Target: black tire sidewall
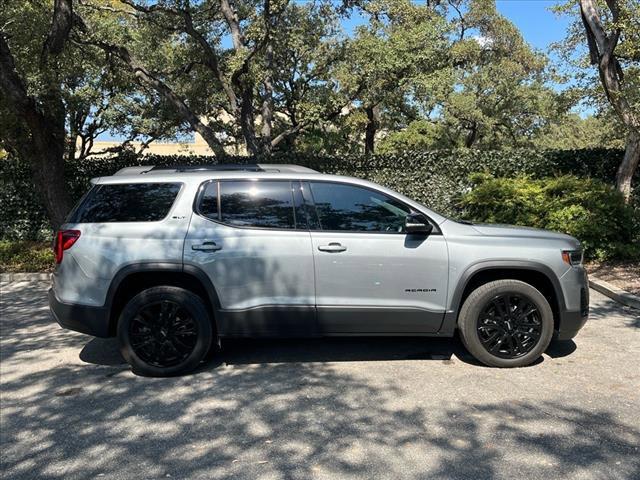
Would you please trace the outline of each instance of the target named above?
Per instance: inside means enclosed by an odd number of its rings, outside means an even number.
[[[522,281],[514,280],[497,280],[478,287],[467,298],[461,310],[458,324],[464,345],[475,358],[486,365],[496,367],[520,367],[529,365],[540,357],[548,346],[553,336],[554,326],[553,313],[548,301],[535,287]],[[505,293],[513,293],[527,298],[535,304],[541,314],[542,330],[540,338],[534,348],[524,356],[513,359],[507,359],[496,356],[488,352],[480,341],[477,330],[477,324],[480,313],[489,301],[496,296]]]
[[[159,377],[173,376],[186,373],[196,368],[205,357],[210,348],[214,332],[210,315],[203,301],[199,296],[187,290],[178,287],[160,286],[147,289],[139,293],[130,300],[123,309],[118,320],[117,333],[122,355],[131,366],[133,371],[136,375]],[[130,323],[140,309],[146,305],[157,302],[162,300],[169,300],[177,303],[191,314],[196,323],[198,335],[195,347],[191,353],[182,363],[169,367],[159,367],[148,364],[137,355],[131,346],[129,335],[129,329]]]

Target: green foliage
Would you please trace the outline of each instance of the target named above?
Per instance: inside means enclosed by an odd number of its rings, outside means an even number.
[[[389,132],[385,137],[380,140],[377,150],[379,154],[389,154],[400,153],[406,151],[422,151],[434,148],[444,148],[448,143],[446,135],[443,134],[442,129],[437,123],[427,120],[415,120],[402,130]]]
[[[140,95],[134,76],[124,71],[113,68],[102,50],[76,41],[68,41],[63,52],[53,61],[42,63],[41,58],[42,48],[52,21],[53,0],[4,0],[0,12],[0,24],[8,42],[18,72],[27,89],[27,93],[33,97],[43,110],[50,110],[63,120],[65,153],[70,159],[82,158],[96,151],[91,147],[99,134],[106,132],[129,141],[153,138],[173,138],[180,133],[180,122],[173,111],[157,98],[151,95]],[[28,161],[26,149],[32,141],[28,122],[11,107],[6,95],[0,94],[0,146],[13,153],[19,152]],[[111,27],[109,22],[101,20],[92,25],[98,33]]]
[[[602,181],[590,178],[580,178],[570,175],[540,179],[532,179],[527,177],[507,178],[495,178],[490,175],[472,175],[473,189],[463,196],[461,203],[465,216],[476,221],[515,224],[559,231],[577,237],[582,243],[587,257],[602,260],[612,258],[640,259],[640,230],[638,226],[640,211],[625,204],[621,193]]]
[[[418,95],[421,103],[434,105],[433,93],[442,87],[443,77],[438,73],[449,65],[449,42],[447,37],[450,32],[450,26],[443,15],[427,4],[418,4],[409,0],[373,0],[362,3],[361,12],[367,23],[358,27],[353,38],[345,42],[346,49],[345,58],[336,68],[336,77],[349,99],[355,100],[348,117],[357,117],[366,108],[375,108],[379,114],[377,127],[396,129],[401,123],[418,115],[414,101]],[[363,126],[367,119],[360,116]],[[361,128],[355,138],[365,129]]]
[[[596,115],[583,118],[576,114],[569,114],[558,118],[555,122],[551,123],[534,139],[534,143],[537,147],[547,149],[578,149],[601,148],[616,148],[623,149],[625,144],[625,132],[623,127],[611,114],[605,115]]]
[[[47,272],[53,270],[54,262],[54,257],[50,242],[16,241],[0,240],[0,273],[13,272]]]
[[[470,180],[475,186],[472,191],[464,195],[461,204],[465,210],[464,216],[477,221],[481,221],[489,223],[524,225],[533,227],[544,228],[544,219],[539,215],[545,204],[545,194],[543,186],[539,181],[532,181],[526,177],[509,178],[505,177],[495,178],[489,174],[484,173],[471,175]]]
[[[546,124],[553,121],[567,107],[557,100],[558,95],[548,86],[547,57],[534,49],[526,42],[517,27],[498,12],[494,0],[452,0],[447,3],[453,7],[453,19],[458,15],[456,38],[450,48],[452,81],[450,87],[438,101],[439,109],[434,117],[440,142],[447,141],[447,148],[470,147],[489,149],[530,146],[533,138]]]

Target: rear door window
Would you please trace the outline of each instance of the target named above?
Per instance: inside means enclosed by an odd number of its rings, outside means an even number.
[[[132,183],[130,184],[106,184],[96,185],[89,193],[69,219],[69,223],[98,223],[121,222],[139,222],[160,221],[167,216],[180,190],[181,183]]]
[[[220,195],[220,221],[233,226],[246,227],[289,229],[296,229],[292,186],[290,181],[219,181]]]

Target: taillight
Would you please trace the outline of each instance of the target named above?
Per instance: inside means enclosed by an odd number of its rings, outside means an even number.
[[[81,234],[80,230],[61,230],[57,232],[54,242],[54,248],[55,260],[57,264],[61,263],[63,256],[63,252],[71,247],[77,241]]]

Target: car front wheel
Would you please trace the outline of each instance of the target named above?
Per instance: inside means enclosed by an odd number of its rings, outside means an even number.
[[[134,373],[147,376],[170,376],[186,373],[196,368],[205,357],[211,346],[213,334],[212,322],[208,311],[201,298],[188,290],[171,286],[158,286],[142,291],[130,300],[121,313],[117,329],[122,355],[131,366]]]
[[[554,325],[551,307],[545,297],[535,288],[529,284],[518,280],[496,280],[479,287],[468,296],[460,312],[458,323],[464,345],[475,358],[488,366],[501,367],[519,367],[531,364],[546,350],[552,338]]]

